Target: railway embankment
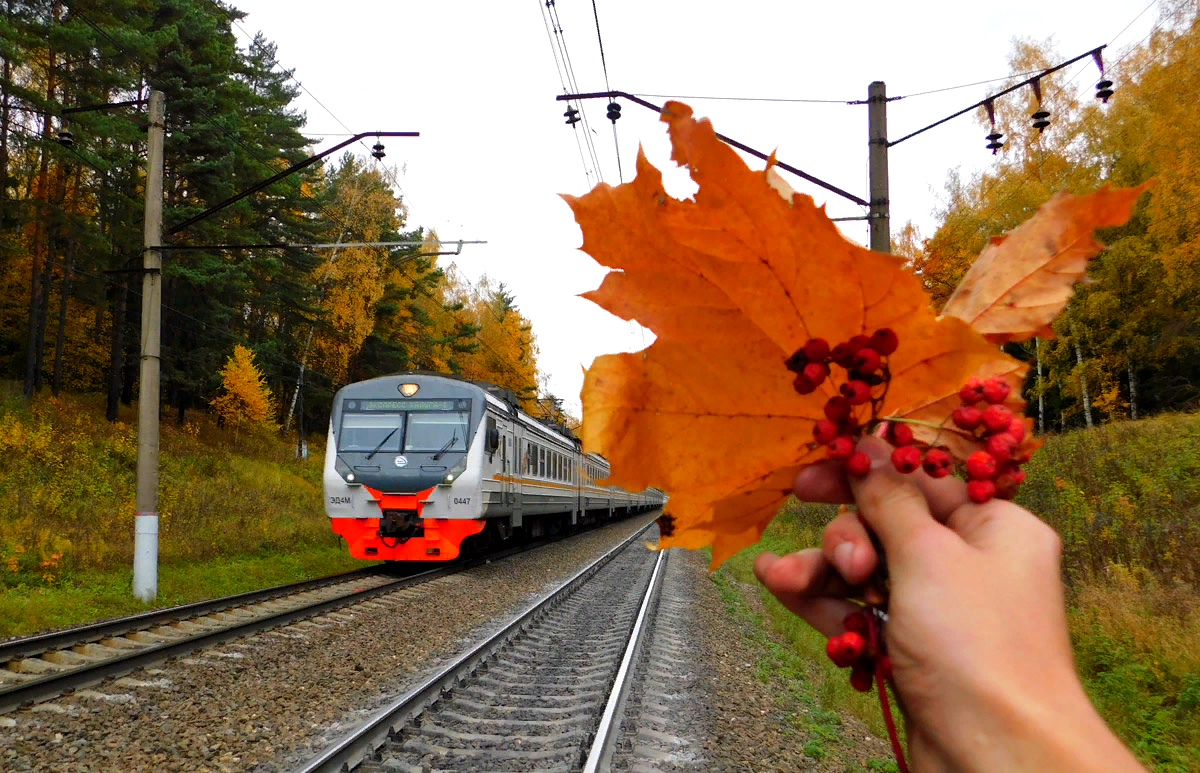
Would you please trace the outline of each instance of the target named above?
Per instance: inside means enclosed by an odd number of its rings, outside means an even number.
[[[119,422],[105,421],[102,395],[40,396],[28,405],[20,402],[18,390],[0,384],[0,638],[145,610],[129,593],[133,543],[136,446],[135,407],[122,406]],[[321,505],[322,442],[311,442],[308,460],[295,460],[294,443],[271,435],[223,430],[209,415],[196,412],[181,426],[171,419],[163,420],[160,462],[160,566],[158,606],[168,606],[326,575],[363,565],[349,558],[331,531]]]

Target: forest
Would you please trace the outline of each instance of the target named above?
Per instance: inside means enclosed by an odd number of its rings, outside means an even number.
[[[1058,190],[1084,194],[1104,185],[1126,187],[1153,180],[1127,224],[1098,233],[1109,249],[1090,262],[1088,281],[1077,286],[1069,308],[1054,325],[1055,336],[1007,346],[1010,354],[1031,362],[1025,393],[1041,432],[1054,432],[1171,411],[1194,410],[1200,393],[1200,136],[1195,130],[1200,116],[1200,32],[1194,2],[1165,3],[1151,35],[1129,50],[1106,51],[1106,76],[1115,84],[1108,102],[1079,95],[1079,76],[1099,79],[1090,60],[1041,79],[1041,109],[1049,112],[1050,125],[1039,131],[1031,125],[1039,104],[1033,91],[996,101],[994,129],[983,107],[977,112],[981,147],[990,131],[1002,132],[1004,145],[983,172],[967,177],[957,168],[947,174],[934,234],[926,236],[910,223],[894,235],[893,248],[922,277],[939,309],[989,238],[1016,227]],[[1011,72],[1029,74],[1067,59],[1049,41],[1015,40],[1009,62]]]
[[[44,389],[105,393],[109,420],[136,397],[141,319],[141,254],[147,118],[142,103],[152,87],[166,93],[165,224],[167,230],[313,153],[319,139],[305,136],[305,116],[292,106],[300,87],[262,34],[240,47],[234,26],[243,14],[215,0],[1,0],[0,41],[0,378],[19,381],[27,398]],[[474,285],[437,262],[437,233],[409,223],[392,168],[367,156],[365,147],[300,171],[171,237],[162,262],[162,409],[182,422],[188,409],[206,409],[221,386],[220,371],[238,345],[248,346],[274,397],[272,409],[280,427],[319,427],[333,391],[347,382],[406,369],[450,372],[510,388],[531,412],[564,421],[559,401],[546,392],[532,326],[505,285],[486,278]],[[1200,270],[1200,141],[1195,130],[1200,113],[1200,35],[1192,2],[1165,3],[1153,32],[1135,47],[1106,53],[1115,92],[1106,104],[1079,93],[1082,69],[1068,68],[1041,79],[1041,101],[1030,91],[995,102],[995,125],[1005,144],[979,174],[949,171],[932,235],[909,224],[894,234],[895,248],[941,304],[988,239],[1018,225],[1056,191],[1088,192],[1104,184],[1130,186],[1154,179],[1129,223],[1099,235],[1111,248],[1099,257],[1051,337],[1009,346],[1012,354],[1032,363],[1025,392],[1042,433],[1194,408],[1200,395]],[[1009,64],[1013,73],[1028,74],[1063,60],[1052,41],[1015,40]],[[410,246],[247,249],[222,245],[409,241]],[[1032,129],[1030,115],[1040,108],[1050,113],[1049,127]],[[994,129],[981,108],[980,135]],[[81,112],[74,108],[135,103]]]
[[[144,103],[152,87],[165,93],[164,231],[311,155],[321,139],[305,136],[305,115],[293,107],[300,85],[277,60],[276,47],[261,34],[240,48],[234,26],[244,14],[213,0],[4,0],[0,20],[0,378],[19,381],[27,398],[42,390],[105,393],[109,421],[136,398],[140,352],[143,222],[147,117]],[[173,412],[182,426],[188,409],[206,409],[221,386],[221,370],[239,344],[248,347],[274,398],[272,408],[279,426],[321,428],[334,390],[348,382],[408,369],[449,372],[498,384],[515,392],[529,411],[555,415],[559,402],[540,390],[533,328],[504,284],[484,278],[474,284],[437,263],[437,233],[408,223],[406,203],[396,193],[395,170],[367,156],[365,145],[295,173],[168,238],[163,254],[161,387],[165,416]],[[349,246],[330,249],[230,248],[222,245],[332,244],[407,241],[405,246]]]

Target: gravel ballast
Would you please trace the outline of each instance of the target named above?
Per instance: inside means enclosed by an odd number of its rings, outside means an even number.
[[[209,649],[0,717],[0,769],[7,771],[195,771],[290,770],[427,675],[654,518],[647,514],[455,575],[445,577],[318,618]]]

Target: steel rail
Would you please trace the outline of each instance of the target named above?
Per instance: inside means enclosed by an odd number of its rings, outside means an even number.
[[[165,608],[21,638],[0,642],[0,663],[36,656],[47,652],[64,649],[154,627],[164,623],[223,611],[252,603],[258,603],[292,595],[375,574],[383,571],[378,567],[366,567],[334,575]]]
[[[351,770],[372,755],[396,733],[449,690],[471,675],[515,636],[569,597],[574,591],[654,525],[651,521],[562,584],[546,597],[513,618],[494,634],[430,678],[378,712],[360,727],[332,744],[317,757],[295,773],[331,773]]]
[[[599,770],[608,770],[619,734],[612,732],[620,720],[622,707],[633,683],[634,663],[645,640],[646,623],[651,605],[657,598],[663,575],[662,569],[666,562],[667,550],[662,550],[659,554],[639,612],[598,727],[593,737],[593,743],[584,764],[583,773],[595,773]]]
[[[189,637],[143,648],[124,655],[71,669],[0,689],[0,714],[33,702],[42,701],[68,691],[93,685],[108,678],[116,677],[158,661],[187,654],[196,650],[326,613],[408,587],[467,570],[559,541],[572,535],[563,534],[493,553],[481,555],[461,562],[453,562],[372,588],[365,589],[290,610],[274,613]],[[122,623],[126,618],[111,623]],[[147,628],[143,623],[138,630]]]

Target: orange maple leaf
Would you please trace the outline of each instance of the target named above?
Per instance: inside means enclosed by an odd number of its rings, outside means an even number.
[[[991,239],[948,300],[942,314],[963,319],[996,344],[1037,336],[1055,337],[1050,325],[1068,303],[1075,284],[1085,277],[1089,259],[1105,248],[1093,235],[1094,229],[1118,225],[1127,221],[1139,195],[1150,185],[1149,181],[1135,188],[1111,189],[1106,186],[1090,194],[1078,196],[1061,191],[1040,207],[1034,216],[1009,233]]]
[[[674,200],[665,193],[660,173],[639,153],[636,179],[617,188],[602,184],[582,197],[566,197],[584,233],[583,250],[611,269],[600,288],[584,295],[621,318],[636,319],[658,338],[644,352],[599,356],[585,375],[583,441],[587,449],[606,455],[613,468],[608,482],[634,490],[654,485],[670,491],[671,532],[659,545],[714,546],[714,566],[757,539],[789,491],[793,472],[825,456],[824,448],[811,448],[812,428],[836,387],[828,383],[810,395],[797,395],[783,361],[810,338],[819,337],[835,342],[884,327],[893,328],[902,343],[888,363],[893,377],[879,415],[946,418],[949,412],[935,412],[972,375],[987,371],[1023,373],[1024,365],[1007,356],[957,317],[936,318],[918,279],[904,270],[901,260],[848,242],[810,197],[792,192],[773,169],[751,171],[730,147],[718,140],[708,120],[695,121],[688,106],[671,101],[664,109],[676,161],[687,166],[699,189],[692,201]]]

